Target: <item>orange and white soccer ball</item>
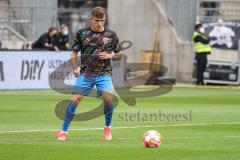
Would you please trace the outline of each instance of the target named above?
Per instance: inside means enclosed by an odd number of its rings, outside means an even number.
[[[157,148],[161,143],[161,134],[154,130],[150,130],[146,132],[143,136],[142,140],[145,146],[145,147],[150,148]]]

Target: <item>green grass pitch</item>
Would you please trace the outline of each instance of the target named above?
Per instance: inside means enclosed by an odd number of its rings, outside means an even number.
[[[0,160],[74,160],[78,159],[97,160],[123,160],[129,159],[146,160],[232,160],[240,160],[240,89],[236,87],[175,87],[171,92],[163,96],[141,99],[137,99],[137,103],[135,107],[129,107],[122,100],[115,110],[113,121],[113,141],[102,141],[102,129],[104,121],[104,117],[82,122],[73,122],[69,134],[68,140],[64,142],[57,141],[53,134],[53,130],[60,128],[62,122],[55,116],[54,109],[56,104],[60,101],[65,99],[69,99],[71,95],[64,95],[51,91],[46,90],[10,91],[0,91]],[[152,129],[159,131],[163,137],[163,144],[158,148],[154,149],[145,148],[140,140],[145,131]],[[91,98],[86,98],[77,109],[77,113],[86,111],[96,107],[101,101]],[[176,119],[171,116],[181,115]],[[163,114],[165,114],[169,117],[164,119]],[[162,118],[158,113],[162,113]]]

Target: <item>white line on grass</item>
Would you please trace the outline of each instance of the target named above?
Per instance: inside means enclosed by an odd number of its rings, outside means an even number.
[[[126,126],[114,127],[111,129],[131,129],[142,128],[146,128],[163,127],[177,127],[194,126],[200,126],[217,125],[227,125],[240,124],[240,122],[225,122],[221,123],[205,123],[189,124],[173,124],[165,125],[167,124],[159,125],[142,126]],[[4,131],[0,131],[0,134],[9,133],[20,133],[37,132],[52,132],[57,130],[59,129],[42,129],[40,130],[14,130]],[[104,128],[78,128],[76,129],[68,129],[71,131],[82,131],[97,130],[101,130]]]
[[[162,139],[163,141],[168,140],[174,140],[195,139],[217,139],[222,138],[233,139],[240,138],[240,136],[236,136],[237,135],[233,136],[217,136],[213,137],[205,136],[198,136],[194,137],[189,136],[179,137],[162,137]],[[46,141],[50,142],[55,141],[57,140],[49,137],[40,137],[42,138],[36,137],[32,137],[30,138],[18,138],[10,139],[0,138],[0,142],[4,142],[19,141]],[[86,138],[82,137],[76,138],[71,137],[69,140],[71,141],[86,140],[103,140],[103,138]],[[113,140],[137,140],[141,141],[141,138],[127,137],[114,137]]]
[[[170,137],[164,138],[163,136],[163,139],[196,139],[211,138],[240,138],[240,136],[225,136],[211,137],[203,136],[199,137],[201,136],[197,137],[192,137],[188,136],[190,137]],[[118,137],[113,139],[118,140],[133,140],[137,139],[141,140],[140,138],[126,137]],[[98,140],[102,140],[104,138],[79,138],[77,139],[88,140],[94,140],[94,139]]]

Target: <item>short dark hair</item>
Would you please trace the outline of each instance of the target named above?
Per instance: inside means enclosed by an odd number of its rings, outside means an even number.
[[[48,33],[52,32],[53,31],[58,29],[55,27],[50,27],[48,31]]]
[[[106,16],[106,10],[102,7],[96,7],[92,9],[92,14],[91,12],[92,17],[100,18],[104,18],[102,17]]]
[[[196,24],[195,27],[195,31],[197,31],[200,27],[204,26],[200,23],[198,24]]]

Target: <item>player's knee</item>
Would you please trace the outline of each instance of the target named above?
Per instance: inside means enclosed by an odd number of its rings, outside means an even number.
[[[113,100],[112,99],[112,95],[110,94],[106,94],[108,95],[103,95],[103,100],[105,104],[112,104]]]
[[[72,97],[70,100],[71,103],[77,105],[79,103],[79,99],[75,97]]]
[[[76,105],[78,105],[78,104],[81,100],[83,98],[79,95],[75,95],[71,97],[70,102]]]

